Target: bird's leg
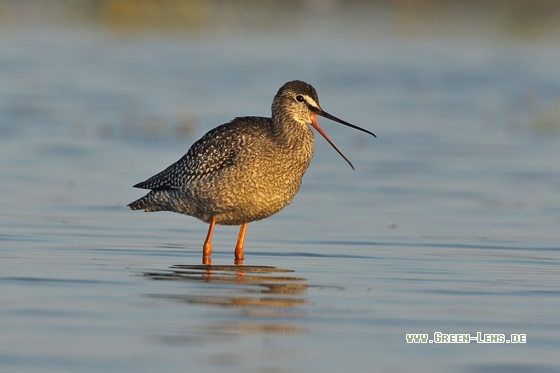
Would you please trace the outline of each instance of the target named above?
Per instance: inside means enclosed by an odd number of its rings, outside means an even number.
[[[235,264],[237,265],[241,265],[244,257],[243,248],[245,236],[246,231],[248,223],[243,223],[240,228],[239,234],[235,250]]]
[[[214,227],[216,222],[215,218],[213,218],[210,222],[210,224],[206,239],[205,240],[203,247],[203,253],[202,264],[207,265],[211,265],[211,259],[210,257],[212,252],[212,248],[211,241]]]

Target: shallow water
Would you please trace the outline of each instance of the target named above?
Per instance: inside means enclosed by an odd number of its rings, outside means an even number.
[[[8,372],[190,371],[267,372],[512,372],[554,372],[559,370],[560,242],[560,150],[555,106],[560,102],[559,45],[550,42],[534,45],[436,39],[407,41],[379,38],[324,37],[324,32],[310,32],[301,37],[246,34],[203,38],[149,34],[117,35],[86,29],[24,29],[3,33],[0,43],[0,206],[0,315],[0,370]],[[195,219],[168,213],[145,214],[128,210],[125,205],[143,193],[130,187],[177,160],[203,132],[238,115],[268,115],[272,97],[281,84],[297,77],[316,86],[324,110],[375,132],[378,140],[322,119],[322,126],[355,164],[355,173],[322,139],[317,137],[316,154],[293,203],[274,217],[248,225],[244,270],[232,266],[237,227],[217,227],[214,236],[213,270],[199,265],[207,226]],[[406,333],[436,333],[526,333],[526,344],[407,344]]]

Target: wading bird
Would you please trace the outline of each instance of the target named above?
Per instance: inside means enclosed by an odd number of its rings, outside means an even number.
[[[203,246],[203,264],[211,264],[211,239],[215,225],[241,225],[235,251],[235,264],[242,264],[244,239],[248,223],[266,218],[278,212],[291,202],[300,187],[303,176],[308,167],[314,151],[314,135],[308,124],[315,128],[347,162],[354,169],[351,163],[318,124],[317,115],[367,133],[375,137],[374,133],[339,119],[321,109],[315,88],[305,82],[296,80],[285,83],[278,91],[272,102],[272,117],[239,117],[208,132],[200,139],[194,143],[183,157],[158,174],[133,186],[150,190],[146,195],[128,205],[132,210],[157,211],[170,211],[192,216],[210,224],[206,239]]]

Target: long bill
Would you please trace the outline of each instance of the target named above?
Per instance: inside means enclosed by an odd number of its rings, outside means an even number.
[[[329,143],[347,162],[351,166],[354,171],[356,169],[350,161],[335,144],[329,137],[321,127],[319,126],[316,115],[320,115],[326,118],[337,122],[347,126],[361,131],[369,134],[375,137],[377,137],[375,134],[367,130],[357,126],[344,121],[322,110],[316,113],[312,113],[310,116],[311,120],[311,124]]]

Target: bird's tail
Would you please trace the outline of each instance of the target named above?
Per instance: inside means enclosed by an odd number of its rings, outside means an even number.
[[[145,196],[134,201],[127,205],[130,209],[135,210],[146,210],[151,207],[151,204],[149,200],[148,195]]]
[[[169,195],[170,192],[167,190],[153,190],[144,196],[132,202],[127,206],[134,210],[143,210],[147,212],[160,211],[174,211],[172,204],[172,200]]]

